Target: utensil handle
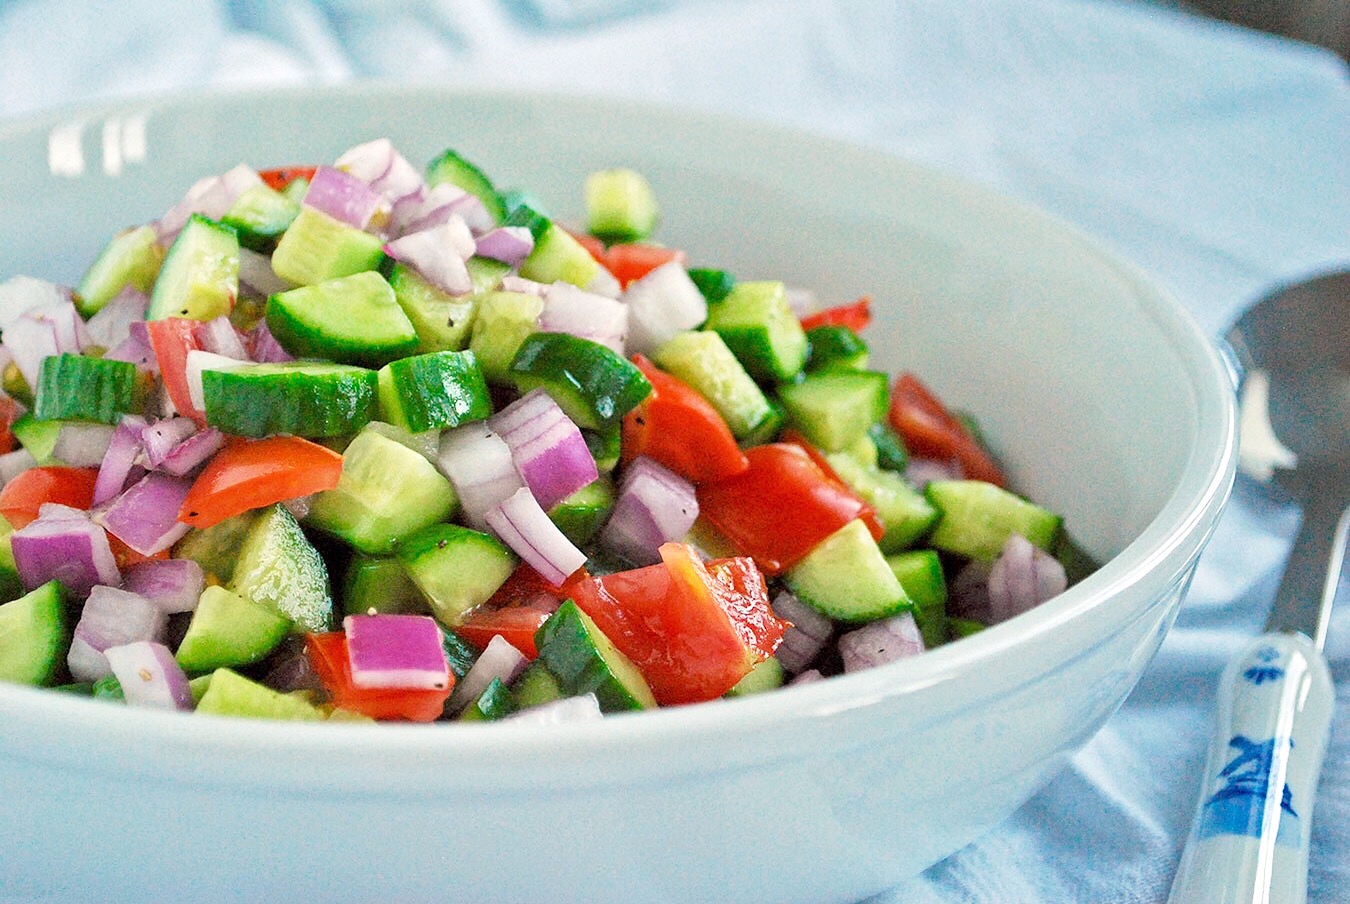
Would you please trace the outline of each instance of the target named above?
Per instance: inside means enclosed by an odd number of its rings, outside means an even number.
[[[1168,904],[1301,904],[1306,901],[1307,865],[1314,795],[1328,740],[1335,690],[1322,652],[1300,634],[1268,633],[1257,638],[1225,668],[1218,692],[1217,730],[1212,739],[1196,814]]]

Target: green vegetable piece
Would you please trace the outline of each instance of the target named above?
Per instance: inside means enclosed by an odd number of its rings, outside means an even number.
[[[389,281],[397,303],[413,327],[417,337],[417,352],[422,353],[463,349],[467,344],[475,322],[480,301],[476,295],[452,296],[432,284],[413,269],[401,263],[393,266],[390,272]]]
[[[538,331],[538,321],[544,305],[543,298],[533,294],[497,291],[485,294],[479,300],[469,345],[489,382],[500,384],[511,384],[510,365],[521,345],[528,337]]]
[[[659,215],[659,208],[653,191],[646,178],[632,169],[616,168],[594,172],[585,177],[584,194],[587,213],[588,230],[594,235],[608,242],[628,242],[644,240],[653,232]]]
[[[549,511],[549,517],[559,529],[574,545],[581,547],[590,543],[596,536],[611,512],[615,499],[615,492],[612,480],[605,474],[561,501]]]
[[[807,355],[807,339],[798,319],[789,307],[784,284],[776,281],[737,282],[722,301],[710,307],[705,329],[716,331],[752,377],[769,381],[787,380],[801,370]]]
[[[278,276],[297,285],[310,285],[379,268],[384,260],[383,243],[380,238],[308,206],[302,206],[301,210],[280,238],[272,255],[272,268]]]
[[[505,209],[501,198],[490,180],[481,169],[452,149],[448,149],[429,163],[425,178],[429,186],[450,183],[476,196],[484,205],[494,221],[499,223],[505,218]]]
[[[960,618],[947,618],[947,628],[954,639],[959,639],[971,636],[985,629],[985,625],[977,620]]]
[[[268,254],[275,248],[277,241],[300,213],[302,204],[265,184],[259,184],[251,187],[240,194],[222,219],[223,223],[235,229],[241,245],[255,251]]]
[[[232,589],[240,595],[289,619],[296,633],[323,632],[333,629],[333,605],[326,566],[322,557],[305,536],[298,523],[284,506],[277,504],[261,512],[245,536],[234,572]]]
[[[178,317],[207,321],[231,312],[238,294],[239,242],[234,229],[194,213],[168,251],[155,281],[146,315],[147,320]]]
[[[885,416],[888,402],[888,376],[875,371],[832,369],[807,374],[800,382],[779,386],[779,396],[787,410],[789,419],[811,442],[826,452],[838,452],[867,434],[870,426]]]
[[[940,559],[937,553],[929,548],[899,553],[887,556],[887,563],[915,606],[913,614],[927,648],[939,646],[947,640],[946,602],[948,596],[946,583]]]
[[[599,474],[608,475],[617,467],[622,452],[622,428],[620,422],[598,430],[582,430],[583,437],[592,456],[595,460]]]
[[[226,519],[205,529],[193,529],[173,547],[173,557],[193,560],[201,566],[208,579],[227,584],[232,580],[239,550],[258,515],[257,512],[247,512]]]
[[[129,362],[66,353],[47,357],[42,361],[33,414],[37,420],[82,420],[116,425],[123,414],[139,411],[143,404],[143,386],[135,366]]]
[[[16,419],[11,426],[11,431],[14,437],[34,458],[38,466],[54,463],[53,450],[62,425],[61,421],[37,419],[34,412],[30,411]]]
[[[498,289],[504,277],[509,274],[513,269],[511,265],[491,258],[475,255],[466,260],[465,264],[472,284],[472,296],[478,296]]]
[[[544,283],[563,281],[587,289],[597,277],[603,278],[601,266],[577,239],[556,223],[551,223],[536,242],[532,251],[521,264],[519,270],[522,277]]]
[[[109,674],[95,681],[92,686],[91,695],[96,699],[118,702],[125,702],[124,690],[116,676]]]
[[[377,367],[414,352],[418,346],[417,333],[395,298],[394,290],[379,273],[367,271],[272,295],[268,300],[266,318],[269,329],[285,348],[298,357],[320,357],[343,363]]]
[[[847,326],[837,325],[823,325],[806,332],[809,352],[805,366],[807,370],[820,370],[832,367],[840,367],[848,369],[866,369],[869,359],[869,349],[861,337]]]
[[[1094,572],[1101,567],[1100,562],[1071,536],[1068,531],[1061,529],[1053,552],[1054,556],[1065,569],[1068,585],[1072,586]]]
[[[351,558],[343,581],[342,600],[344,614],[366,615],[372,612],[398,614],[421,614],[427,611],[425,601],[401,564],[391,556],[376,556],[358,552]]]
[[[741,441],[762,429],[766,422],[774,418],[774,412],[762,391],[728,347],[721,335],[713,331],[687,331],[677,334],[656,350],[654,357],[655,363],[690,386],[707,400],[726,421],[733,434]]]
[[[458,718],[461,721],[475,722],[480,721],[494,721],[504,718],[517,710],[511,691],[500,677],[494,677],[482,693],[461,712]]]
[[[566,696],[558,680],[540,660],[536,659],[526,666],[517,679],[512,688],[515,704],[518,710],[540,705],[561,699]]]
[[[542,212],[542,208],[526,199],[507,203],[508,213],[501,225],[506,226],[523,227],[529,229],[533,240],[538,241],[551,224],[551,218],[546,214]]]
[[[522,343],[511,364],[510,373],[521,394],[542,386],[579,428],[597,429],[615,424],[651,392],[651,385],[636,366],[609,348],[593,341],[564,333],[534,333]]]
[[[483,373],[472,352],[441,351],[399,359],[384,366],[378,373],[381,414],[385,420],[415,433],[457,426],[462,423],[487,418],[492,412],[492,403]]]
[[[65,608],[65,591],[57,581],[49,581],[22,597],[0,605],[0,681],[39,686],[50,683],[64,659],[69,645],[69,626]]]
[[[813,551],[786,572],[785,578],[789,586],[801,601],[835,620],[852,623],[868,622],[913,610],[913,603],[905,592],[862,519],[854,519],[821,542]]]
[[[208,423],[226,432],[249,437],[260,437],[281,433],[310,437],[332,437],[354,433],[375,417],[377,409],[378,380],[375,371],[349,365],[296,361],[273,364],[247,364],[220,370],[207,370],[202,373],[206,418]]]
[[[187,672],[208,672],[220,667],[246,665],[259,661],[274,649],[289,632],[291,621],[270,607],[260,605],[217,584],[205,588],[193,613],[187,630],[175,654],[178,664]]]
[[[936,549],[989,562],[997,557],[1011,534],[1019,534],[1036,546],[1047,551],[1054,548],[1062,521],[1059,516],[993,484],[975,480],[930,481],[925,490],[926,498],[941,514],[929,537],[927,542]]]
[[[217,715],[295,721],[323,721],[325,717],[323,712],[303,698],[293,694],[285,694],[251,680],[228,668],[220,668],[211,674],[210,681],[196,708],[195,712]]]
[[[152,226],[144,225],[116,234],[81,279],[76,292],[76,304],[81,314],[87,318],[96,313],[129,285],[144,293],[151,292],[163,260],[163,253],[157,242],[157,234]]]
[[[784,668],[776,657],[771,656],[756,664],[745,676],[726,692],[725,696],[730,698],[741,697],[777,689],[783,685],[785,678]]]
[[[873,443],[876,451],[876,465],[887,470],[903,472],[908,464],[908,452],[897,432],[884,421],[879,421],[870,427],[867,434]]]
[[[445,624],[454,627],[468,610],[487,601],[511,574],[517,563],[515,555],[494,536],[454,524],[433,524],[414,533],[399,544],[395,554],[428,601],[435,616]]]
[[[611,712],[656,708],[656,702],[648,685],[636,667],[571,600],[566,600],[535,633],[540,660],[556,678],[567,695],[574,696],[594,693],[602,711]]]
[[[443,625],[439,625],[442,636],[442,647],[445,653],[450,670],[458,679],[462,679],[475,662],[478,656],[478,650],[453,631]]]
[[[714,304],[724,300],[734,286],[736,281],[733,275],[725,270],[706,268],[688,268],[688,273],[691,279],[699,289],[708,303]]]
[[[937,511],[920,492],[914,489],[897,473],[863,465],[846,453],[830,453],[825,456],[836,474],[867,503],[872,506],[885,531],[879,545],[883,553],[894,553],[909,547],[931,529],[938,517]]]
[[[4,603],[20,598],[25,592],[17,571],[17,567],[14,560],[11,540],[13,529],[10,524],[4,517],[0,516],[0,603]]]

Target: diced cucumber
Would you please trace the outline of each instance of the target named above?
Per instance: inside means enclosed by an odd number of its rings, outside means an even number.
[[[62,425],[62,421],[48,420],[40,420],[30,411],[16,419],[11,426],[11,431],[14,437],[34,458],[38,465],[51,464],[56,441]]]
[[[655,354],[655,363],[689,385],[709,402],[726,421],[733,434],[739,439],[747,437],[773,418],[773,411],[766,397],[718,333],[711,331],[687,331],[678,334],[660,347]]]
[[[506,717],[516,710],[516,705],[510,690],[500,677],[495,677],[480,694],[477,699],[468,704],[458,717],[460,721],[476,722],[481,721],[495,721]]]
[[[806,332],[809,352],[805,366],[808,370],[820,370],[832,367],[840,367],[848,369],[865,369],[869,361],[869,349],[865,342],[850,327],[839,325],[823,325]]]
[[[788,304],[784,284],[776,281],[737,282],[722,301],[710,307],[705,329],[716,331],[751,376],[762,380],[777,381],[787,380],[801,370],[806,358],[808,346],[805,333]]]
[[[814,444],[826,452],[838,452],[866,434],[870,427],[885,416],[888,402],[888,376],[876,371],[834,369],[809,373],[799,382],[779,386],[779,396],[787,410],[790,422]]]
[[[543,299],[537,295],[514,292],[490,292],[479,299],[469,346],[477,358],[487,380],[499,384],[510,384],[510,364],[524,340],[537,331],[539,318],[544,306]]]
[[[866,502],[872,506],[885,531],[879,545],[884,553],[893,553],[907,548],[931,529],[938,517],[937,511],[918,490],[913,489],[898,473],[864,466],[847,453],[828,453],[826,458],[837,475]]]
[[[222,222],[236,229],[241,245],[255,251],[268,254],[275,248],[277,241],[300,213],[301,204],[265,184],[258,184],[242,192],[222,218]]]
[[[597,429],[615,424],[651,392],[651,384],[636,366],[609,348],[593,341],[565,333],[535,333],[524,340],[512,361],[510,372],[517,388],[522,394],[541,386],[579,427]]]
[[[401,263],[391,269],[389,279],[396,301],[414,328],[418,340],[417,351],[423,353],[438,351],[463,349],[468,343],[480,302],[476,294],[453,297],[432,284],[413,269]]]
[[[234,229],[194,213],[168,250],[154,284],[146,315],[147,320],[177,317],[206,321],[231,312],[238,294],[239,242]]]
[[[33,400],[32,389],[28,384],[22,372],[14,361],[10,361],[3,369],[2,376],[0,376],[0,387],[7,394],[22,404],[31,406]]]
[[[487,601],[506,580],[517,565],[517,560],[508,548],[491,535],[453,524],[434,524],[408,536],[397,548],[396,555],[429,603],[434,614],[447,625],[454,626],[468,610]]]
[[[17,567],[14,560],[11,541],[13,528],[4,517],[0,515],[0,603],[12,601],[24,595],[24,588],[17,572]]]
[[[391,556],[374,556],[358,552],[350,559],[343,583],[342,602],[344,614],[366,615],[371,613],[418,614],[427,612],[425,602],[401,563]]]
[[[290,620],[296,632],[322,632],[330,630],[333,623],[333,605],[326,566],[322,557],[309,541],[292,515],[282,505],[277,504],[261,512],[249,529],[240,548],[232,582],[235,592],[260,605],[268,607]]]
[[[69,626],[65,608],[65,591],[57,581],[49,581],[22,597],[0,605],[0,682],[34,685],[45,685],[51,681],[66,654],[69,643]]]
[[[901,438],[889,424],[883,421],[879,421],[868,429],[868,437],[872,441],[876,455],[876,466],[888,470],[903,472],[907,466],[909,456]]]
[[[194,529],[175,545],[172,552],[175,558],[191,559],[200,565],[209,580],[213,579],[228,584],[232,579],[237,558],[237,553],[257,516],[256,512],[247,512],[224,520],[204,529]]]
[[[285,433],[308,437],[329,437],[353,433],[375,417],[378,382],[375,371],[347,365],[297,361],[274,364],[254,364],[202,372],[203,392],[207,422],[229,433],[251,437]]]
[[[91,689],[91,695],[96,699],[117,702],[125,702],[125,694],[120,682],[115,675],[109,674],[95,681]]]
[[[572,696],[594,693],[603,712],[611,712],[655,708],[656,702],[648,685],[638,669],[573,601],[567,599],[535,633],[540,660],[556,678],[567,695]]]
[[[786,582],[800,600],[823,614],[839,621],[857,623],[889,617],[913,609],[913,604],[894,574],[862,519],[854,519],[828,537],[786,573]]]
[[[937,553],[929,548],[904,552],[887,556],[887,563],[914,604],[913,614],[927,648],[933,648],[945,642],[947,638],[946,612],[947,588],[941,561]]]
[[[178,663],[186,672],[208,672],[220,667],[242,666],[259,661],[276,647],[290,630],[290,620],[269,607],[261,605],[221,586],[213,585],[205,588],[192,615],[186,632],[174,655]]]
[[[124,414],[140,411],[144,403],[145,387],[134,364],[129,362],[70,354],[47,356],[42,361],[33,414],[39,420],[77,420],[116,424]]]
[[[366,271],[275,294],[269,298],[266,315],[267,325],[278,341],[296,357],[325,358],[336,362],[377,367],[414,352],[418,346],[418,336],[412,324],[399,305],[390,284],[378,272]]]
[[[356,436],[344,451],[342,472],[337,485],[316,495],[306,518],[308,524],[339,537],[358,550],[373,555],[389,555],[398,543],[420,529],[447,519],[454,513],[457,502],[451,483],[423,455],[373,430],[365,429]]]
[[[536,659],[523,670],[513,685],[512,689],[517,709],[523,709],[555,701],[566,696],[558,680],[540,660]]]
[[[562,533],[576,546],[581,547],[591,542],[597,534],[612,510],[615,498],[613,482],[606,474],[577,491],[560,502],[549,511],[549,516]]]
[[[640,173],[625,167],[593,172],[586,177],[583,187],[589,233],[609,242],[632,242],[647,238],[655,227],[659,212],[657,201],[650,185]]]
[[[323,721],[325,717],[322,711],[299,695],[282,693],[245,677],[228,668],[219,668],[211,674],[209,683],[197,704],[195,712],[227,716],[297,721]]]
[[[959,639],[971,636],[985,629],[986,625],[974,619],[956,618],[947,618],[947,627],[952,638]]]
[[[475,662],[478,656],[478,650],[453,631],[443,625],[439,625],[442,637],[442,648],[445,653],[450,670],[455,675],[457,680],[462,679]]]
[[[550,225],[536,241],[534,248],[519,267],[520,276],[543,283],[562,281],[587,289],[601,272],[601,266],[573,236],[555,222]]]
[[[1065,569],[1067,581],[1069,586],[1077,583],[1101,567],[1099,562],[1065,530],[1061,529],[1053,550],[1053,555]]]
[[[721,302],[730,292],[734,286],[736,281],[733,275],[726,270],[707,268],[688,268],[687,272],[706,300],[710,304]]]
[[[383,419],[414,433],[457,426],[468,421],[486,419],[492,412],[492,403],[483,373],[472,351],[441,351],[412,356],[390,362],[378,372],[380,406]]]
[[[504,277],[512,272],[513,268],[510,264],[483,256],[473,255],[465,261],[466,269],[469,274],[472,286],[472,294],[478,296],[498,289]]]
[[[379,268],[384,259],[383,242],[379,237],[343,222],[311,207],[303,207],[281,237],[272,255],[272,268],[278,276],[296,285],[308,285]]]
[[[765,396],[769,410],[766,416],[748,432],[743,436],[738,438],[738,444],[742,449],[775,441],[786,422],[786,412],[784,407],[777,399]]]
[[[409,448],[431,461],[435,461],[438,455],[440,434],[439,430],[414,433],[384,421],[372,420],[361,429],[376,432]]]
[[[746,696],[776,689],[784,684],[785,672],[777,657],[771,656],[756,664],[745,676],[726,692],[725,696],[730,698]]]
[[[503,202],[507,209],[507,215],[502,222],[502,226],[516,226],[528,229],[533,240],[537,241],[549,227],[552,219],[537,202],[525,197],[504,198]]]
[[[620,422],[597,430],[582,430],[583,437],[601,475],[608,475],[617,467],[622,451],[622,427]]]
[[[81,314],[87,318],[98,312],[127,286],[131,286],[144,293],[151,292],[163,260],[163,253],[157,241],[157,234],[152,226],[144,225],[116,234],[81,279],[76,292],[76,304]]]
[[[429,186],[450,183],[477,197],[483,204],[496,223],[501,222],[505,216],[505,210],[501,198],[490,180],[481,169],[452,149],[448,149],[429,163],[426,172],[426,181]]]
[[[986,561],[996,558],[1011,534],[1018,534],[1045,551],[1053,549],[1060,529],[1061,517],[995,485],[977,480],[943,480],[930,482],[924,491],[928,500],[941,514],[928,539],[928,544],[940,550]]]

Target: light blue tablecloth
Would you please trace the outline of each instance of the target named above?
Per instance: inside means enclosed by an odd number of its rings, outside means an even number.
[[[537,87],[660,99],[801,125],[931,162],[1023,197],[1068,218],[1152,271],[1215,336],[1266,289],[1296,276],[1350,263],[1350,86],[1344,64],[1331,53],[1142,4],[1085,0],[802,0],[384,0],[319,3],[308,0],[20,0],[0,3],[0,116],[91,98],[209,86],[380,78]],[[1192,813],[1218,670],[1263,622],[1298,515],[1262,506],[1240,488],[1201,564],[1180,620],[1132,698],[1061,776],[997,830],[878,902],[1162,902]],[[1329,649],[1339,692],[1336,727],[1315,815],[1309,896],[1317,904],[1350,899],[1350,604],[1336,615]]]

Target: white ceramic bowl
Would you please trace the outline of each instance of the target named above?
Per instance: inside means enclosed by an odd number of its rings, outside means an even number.
[[[594,168],[627,164],[649,175],[664,206],[663,240],[688,249],[691,262],[810,287],[832,302],[871,292],[877,317],[868,335],[878,367],[915,369],[954,405],[976,410],[1020,489],[1065,514],[1076,536],[1109,564],[1050,604],[970,639],[884,668],[751,698],[563,727],[293,725],[135,711],[27,688],[0,686],[0,892],[22,899],[131,902],[706,901],[828,902],[861,899],[923,869],[997,824],[1052,776],[1124,700],[1162,640],[1228,492],[1234,467],[1234,404],[1221,362],[1193,323],[1150,280],[1051,217],[945,174],[797,131],[618,101],[369,87],[160,100],[57,114],[0,128],[0,278],[22,272],[71,283],[114,228],[155,218],[196,178],[247,161],[259,167],[328,160],[357,141],[388,135],[415,162],[452,145],[482,164],[501,185],[531,187],[555,212],[579,214],[581,177]]]

